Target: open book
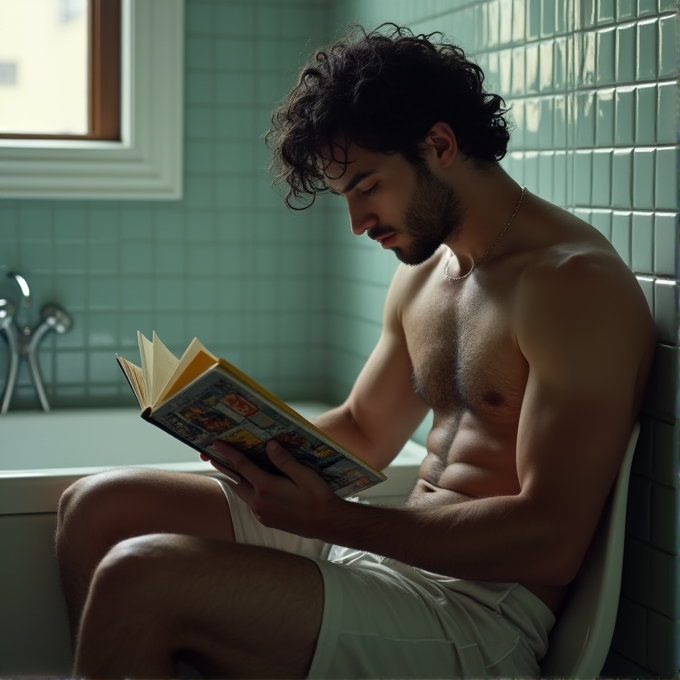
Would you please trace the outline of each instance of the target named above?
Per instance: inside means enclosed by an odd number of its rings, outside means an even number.
[[[366,489],[386,479],[384,475],[335,442],[286,404],[228,362],[213,355],[195,338],[179,360],[163,344],[154,332],[152,342],[138,332],[141,368],[116,354],[117,359],[142,409],[143,418],[228,468],[232,467],[211,445],[216,440],[224,440],[237,448],[263,469],[274,474],[282,474],[270,461],[265,450],[266,442],[274,438],[300,462],[318,472],[338,496],[344,497]]]

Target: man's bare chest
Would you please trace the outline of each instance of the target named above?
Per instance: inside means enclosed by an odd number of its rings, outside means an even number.
[[[420,297],[404,314],[403,323],[412,364],[414,387],[436,413],[458,415],[466,412],[482,418],[514,419],[518,417],[528,376],[528,366],[518,346],[513,332],[511,303],[505,295],[489,296],[471,286],[458,296],[452,291],[437,295],[437,289]]]

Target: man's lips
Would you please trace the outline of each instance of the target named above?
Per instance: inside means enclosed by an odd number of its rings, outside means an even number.
[[[388,249],[392,247],[394,242],[396,239],[396,234],[392,233],[376,239],[384,249]]]
[[[391,247],[392,241],[397,236],[395,232],[380,233],[372,236],[369,231],[369,237],[379,243],[380,243],[383,248],[387,248]]]

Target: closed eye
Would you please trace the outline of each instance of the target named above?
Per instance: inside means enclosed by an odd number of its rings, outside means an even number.
[[[376,183],[367,189],[362,191],[362,195],[370,196],[374,194],[377,190],[378,187],[378,183]]]

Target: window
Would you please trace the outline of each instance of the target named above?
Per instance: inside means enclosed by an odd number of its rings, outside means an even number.
[[[0,57],[5,58],[4,78],[0,72],[0,137],[20,137],[120,140],[120,0],[0,0]]]
[[[120,46],[120,59],[108,64],[105,55],[110,51],[100,42],[100,53],[93,49],[89,63],[89,73],[98,69],[99,77],[92,81],[90,103],[86,107],[89,124],[84,134],[73,133],[35,136],[19,135],[0,137],[0,197],[17,197],[159,199],[181,198],[183,75],[183,0],[120,0],[120,34],[116,39]],[[117,3],[110,0],[57,0],[57,23],[68,31],[83,22],[83,15],[88,14],[88,31],[100,29],[100,35],[111,38],[111,31],[101,31],[102,22],[111,22],[104,13]],[[22,65],[0,53],[0,103],[3,91],[22,80]],[[106,78],[120,82],[117,104]],[[120,111],[118,120],[112,122],[105,112]],[[19,0],[22,5],[34,4]]]

